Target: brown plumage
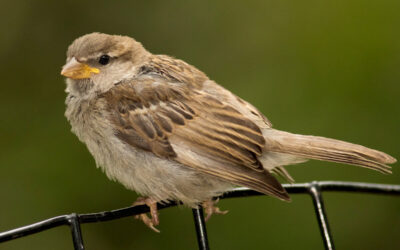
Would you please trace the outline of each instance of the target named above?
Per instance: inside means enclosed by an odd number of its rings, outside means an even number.
[[[72,125],[72,129],[88,147],[98,165],[102,167],[110,178],[119,180],[125,186],[151,198],[146,203],[154,209],[154,201],[181,200],[190,206],[194,206],[228,190],[233,185],[245,186],[266,194],[285,200],[289,200],[289,196],[272,174],[280,175],[290,181],[294,180],[282,166],[312,159],[350,164],[373,169],[385,173],[390,173],[390,167],[386,165],[396,162],[394,158],[384,153],[358,145],[322,137],[298,135],[273,129],[270,122],[255,107],[213,82],[203,73],[194,67],[180,60],[165,55],[153,55],[144,49],[142,45],[131,38],[95,33],[78,38],[70,47],[67,54],[67,63],[61,73],[67,77],[67,108],[66,115]],[[151,220],[141,217],[151,227],[158,222],[158,218]],[[221,212],[216,209],[210,211]]]
[[[128,81],[119,84],[104,94],[117,135],[121,140],[132,146],[151,152],[160,157],[164,157],[182,163],[202,172],[220,177],[235,184],[249,187],[261,192],[278,196],[280,198],[287,200],[288,196],[281,186],[263,167],[257,157],[261,155],[265,144],[265,140],[259,127],[232,107],[219,101],[207,93],[201,91],[202,84],[194,80],[192,87],[185,85],[172,87],[168,83],[173,80],[170,75],[163,74],[155,79],[142,79],[142,72],[134,83]],[[168,139],[175,138],[192,147],[197,149],[198,153],[206,156],[218,162],[218,164],[207,166],[177,156]],[[186,81],[192,80],[179,75],[184,73],[192,71],[189,65],[185,65],[175,71],[168,70],[179,78]],[[165,57],[161,57],[155,71],[146,71],[146,74],[155,74],[166,71]],[[140,89],[140,94],[136,92],[135,87]]]

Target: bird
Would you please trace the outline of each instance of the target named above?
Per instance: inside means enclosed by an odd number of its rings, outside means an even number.
[[[60,72],[66,79],[66,108],[65,115],[71,126],[71,131],[85,144],[95,160],[97,166],[103,170],[109,179],[117,181],[140,195],[134,205],[147,205],[150,209],[150,217],[146,214],[135,216],[158,233],[159,217],[156,203],[180,202],[192,208],[203,206],[208,220],[212,214],[226,214],[217,207],[215,198],[237,186],[243,186],[284,201],[289,201],[290,197],[277,178],[279,176],[290,183],[295,181],[284,167],[312,159],[360,166],[388,174],[391,170],[390,164],[395,163],[396,159],[385,153],[356,144],[318,136],[294,134],[273,128],[271,122],[254,106],[218,84],[197,68],[183,61],[167,55],[155,55],[146,50],[142,44],[131,37],[94,32],[75,39],[68,48],[66,63]]]

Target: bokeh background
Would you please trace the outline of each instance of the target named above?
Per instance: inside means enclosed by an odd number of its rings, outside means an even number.
[[[65,83],[59,72],[64,63],[66,47],[78,36],[95,31],[132,36],[143,43],[145,47],[154,53],[169,54],[195,65],[219,83],[252,103],[271,119],[276,128],[293,132],[326,136],[358,143],[382,150],[400,159],[400,105],[400,35],[400,0],[366,1],[362,0],[310,1],[161,1],[38,1],[2,1],[0,20],[0,74],[1,80],[0,103],[0,232],[53,216],[75,212],[93,212],[129,206],[136,198],[136,194],[111,181],[97,168],[86,148],[71,132],[64,115]],[[220,208],[231,210],[227,216],[215,216],[207,223],[212,249],[322,249],[322,243],[311,201],[307,195],[293,195],[291,204],[267,197],[256,197],[220,201]],[[400,197],[359,194],[326,193],[324,197],[337,249],[400,249]],[[191,210],[181,207],[161,211],[161,234],[156,234],[132,218],[82,226],[86,249],[197,249]],[[400,184],[400,164],[394,164],[394,175],[383,175],[369,170],[336,164],[313,162],[287,167],[298,182],[317,180],[341,180]],[[73,249],[68,227],[61,227],[31,236],[1,244],[0,249]]]

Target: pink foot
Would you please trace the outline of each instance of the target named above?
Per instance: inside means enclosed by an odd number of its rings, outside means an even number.
[[[143,214],[135,215],[134,218],[140,220],[151,229],[156,232],[160,232],[155,226],[159,225],[158,211],[157,208],[157,202],[150,198],[140,197],[133,203],[133,206],[140,205],[147,205],[150,209],[151,220],[145,213]]]
[[[228,210],[222,211],[221,212],[220,208],[215,206],[218,202],[218,200],[210,200],[202,203],[202,205],[204,208],[206,215],[205,221],[207,221],[210,219],[213,214],[220,214],[224,215],[228,213],[229,212]]]

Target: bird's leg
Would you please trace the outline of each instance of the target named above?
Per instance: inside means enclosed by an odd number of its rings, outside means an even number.
[[[215,206],[218,202],[220,200],[216,199],[218,200],[211,200],[203,202],[202,205],[204,208],[206,215],[205,221],[207,221],[211,218],[212,214],[220,214],[224,215],[228,213],[229,212],[228,210],[222,211],[221,212],[220,208]]]
[[[137,219],[142,220],[144,223],[146,225],[154,231],[159,233],[160,232],[155,226],[159,225],[158,211],[157,208],[157,201],[156,201],[151,198],[139,197],[133,204],[133,206],[140,205],[147,205],[150,209],[151,220],[146,213],[135,215],[134,218]]]

